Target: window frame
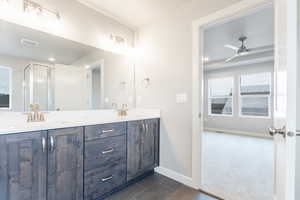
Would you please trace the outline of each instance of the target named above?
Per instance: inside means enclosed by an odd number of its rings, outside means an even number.
[[[208,92],[207,98],[208,116],[215,117],[233,117],[234,115],[234,94],[235,88],[234,84],[235,80],[234,76],[224,76],[220,77],[216,77],[208,78],[207,81],[207,94]],[[230,96],[225,96],[211,97],[210,90],[209,82],[210,80],[219,79],[225,79],[227,78],[231,78],[232,80],[232,92],[231,90],[232,95]],[[221,99],[224,98],[231,98],[231,107],[232,111],[231,114],[213,114],[211,108],[211,99]]]
[[[262,71],[262,72],[244,73],[239,75],[238,78],[238,100],[239,114],[238,112],[239,117],[243,118],[247,118],[264,119],[271,119],[272,117],[272,113],[271,108],[272,110],[272,105],[271,100],[273,92],[273,83],[272,85],[273,76],[272,78],[273,73],[269,71]],[[258,74],[262,74],[265,73],[270,75],[269,86],[270,90],[270,94],[268,95],[264,95],[260,94],[256,95],[241,95],[241,80],[242,76]],[[268,116],[263,116],[247,115],[243,115],[242,112],[242,98],[243,96],[250,97],[250,98],[259,97],[268,97]]]
[[[13,87],[12,81],[13,83],[12,76],[12,68],[10,67],[4,66],[0,66],[0,68],[5,69],[7,69],[9,72],[9,81],[10,79],[9,83],[10,81],[9,86],[9,107],[0,107],[0,111],[6,111],[10,110],[8,111],[12,110],[12,85]]]

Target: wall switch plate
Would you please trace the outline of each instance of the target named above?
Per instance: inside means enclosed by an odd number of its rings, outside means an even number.
[[[187,102],[187,94],[186,93],[182,93],[180,94],[176,94],[176,103],[181,104],[183,104]]]

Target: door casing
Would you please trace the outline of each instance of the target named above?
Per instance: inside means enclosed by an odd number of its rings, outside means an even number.
[[[203,32],[204,28],[235,19],[255,10],[267,6],[273,5],[275,10],[275,70],[283,69],[286,73],[286,92],[285,97],[287,98],[286,113],[287,115],[283,118],[274,117],[274,127],[281,128],[280,126],[285,125],[289,131],[296,132],[296,83],[297,77],[296,73],[297,63],[297,43],[295,39],[297,39],[297,0],[252,0],[250,1],[245,0],[192,22],[192,41],[193,46],[192,53],[192,58],[193,68],[192,72],[193,88],[192,104],[193,108],[192,117],[193,129],[192,138],[192,179],[193,187],[197,189],[201,189],[201,134],[203,131],[203,80],[203,65],[202,61],[203,49]],[[275,145],[275,152],[276,156],[274,165],[276,166],[274,190],[274,200],[295,200],[295,186],[295,137],[291,137],[286,139],[279,135],[274,137]],[[273,84],[278,84],[277,76]],[[278,111],[275,105],[275,116]],[[276,94],[273,101],[277,102]]]

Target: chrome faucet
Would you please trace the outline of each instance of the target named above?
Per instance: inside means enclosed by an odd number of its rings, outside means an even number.
[[[45,121],[45,118],[44,113],[40,112],[39,109],[40,109],[39,104],[30,104],[29,106],[31,110],[31,112],[25,114],[27,114],[27,122],[41,122]]]

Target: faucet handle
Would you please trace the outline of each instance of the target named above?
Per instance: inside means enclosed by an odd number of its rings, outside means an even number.
[[[39,110],[39,104],[30,104],[29,106],[32,111],[34,111],[34,112]]]
[[[45,114],[42,112],[40,112],[39,119],[39,121],[43,122],[44,120],[45,122]]]
[[[30,111],[29,113],[23,113],[27,115],[27,122],[32,122],[33,120],[33,115]]]

